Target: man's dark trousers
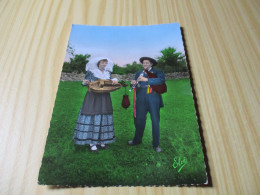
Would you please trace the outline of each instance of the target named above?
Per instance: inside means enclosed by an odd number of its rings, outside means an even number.
[[[161,95],[153,91],[149,94],[147,94],[147,88],[137,88],[136,95],[136,108],[135,129],[136,127],[135,136],[133,142],[137,144],[142,142],[142,139],[145,127],[146,121],[147,112],[149,112],[151,117],[152,125],[152,131],[153,141],[152,143],[154,147],[155,147],[159,146],[160,132],[159,124],[160,122],[160,105]]]

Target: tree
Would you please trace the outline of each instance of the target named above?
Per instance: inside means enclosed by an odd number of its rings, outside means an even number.
[[[75,53],[75,50],[72,46],[70,42],[69,41],[67,48],[67,50],[66,50],[68,54],[74,57],[75,56],[74,51]]]
[[[62,70],[62,72],[71,73],[72,71],[71,66],[70,68],[70,63],[68,62],[64,62]]]
[[[127,64],[126,67],[122,67],[117,65],[117,64],[114,65],[112,74],[118,74],[122,75],[132,73],[136,73],[138,71],[143,69],[143,66],[141,64],[137,64],[137,62],[135,61],[131,64]]]
[[[90,61],[88,59],[92,56],[88,54],[83,55],[81,54],[77,54],[73,57],[75,58],[70,58],[70,66],[73,72],[81,73],[81,72],[85,73],[86,72],[85,69],[86,64]]]
[[[168,47],[168,48],[161,50],[162,56],[160,57],[158,57],[158,61],[157,68],[162,70],[167,73],[172,72],[185,72],[187,71],[187,67],[186,62],[185,55],[180,52],[176,52],[176,49],[171,47]]]
[[[112,74],[118,74],[122,75],[126,74],[126,68],[119,66],[116,64],[114,64]]]
[[[127,64],[126,69],[126,74],[132,73],[136,73],[138,71],[143,69],[143,66],[141,64],[137,64],[137,62],[135,61],[131,64]]]
[[[83,73],[87,72],[85,70],[86,63],[90,62],[89,61],[88,59],[92,56],[88,54],[83,55],[81,54],[75,54],[75,50],[72,46],[71,43],[68,43],[67,49],[67,53],[71,56],[70,58],[70,62],[64,62],[62,70],[62,72],[66,72],[68,73],[75,72],[79,73],[83,72]]]
[[[86,64],[90,61],[88,59],[92,56],[88,54],[83,55],[81,54],[77,54],[72,57],[74,58],[70,58],[70,62],[64,62],[62,72],[67,72],[69,73],[74,72],[81,73],[81,72],[85,73],[86,72],[85,69]]]

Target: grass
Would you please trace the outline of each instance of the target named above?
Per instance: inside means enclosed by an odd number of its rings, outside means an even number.
[[[111,93],[114,112],[114,123],[116,142],[109,145],[109,150],[100,150],[99,153],[90,153],[88,145],[82,146],[74,145],[72,138],[79,110],[83,102],[87,89],[81,86],[81,82],[60,82],[51,121],[41,168],[39,174],[39,184],[56,185],[75,185],[98,186],[136,186],[159,185],[200,184],[205,183],[207,179],[197,121],[189,79],[167,80],[168,93],[163,94],[164,107],[161,111],[160,136],[160,146],[164,151],[160,153],[156,153],[152,148],[152,128],[149,113],[147,116],[147,121],[142,144],[135,146],[127,146],[127,141],[132,139],[134,135],[133,108],[132,109],[133,93],[128,94],[132,105],[127,109],[122,108],[121,103],[125,89],[123,88]],[[175,167],[177,159],[183,160],[186,159],[187,163],[180,171],[181,166]]]

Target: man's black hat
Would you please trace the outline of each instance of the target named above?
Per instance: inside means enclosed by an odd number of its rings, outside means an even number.
[[[142,64],[144,60],[149,60],[153,65],[154,67],[157,63],[158,62],[154,59],[149,57],[142,57],[141,56],[140,61]]]

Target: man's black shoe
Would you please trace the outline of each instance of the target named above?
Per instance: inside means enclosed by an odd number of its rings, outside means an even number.
[[[157,147],[153,147],[154,150],[159,153],[160,152],[162,152],[162,150],[158,145]]]
[[[142,143],[134,143],[133,140],[131,140],[126,143],[131,146],[137,145]]]

